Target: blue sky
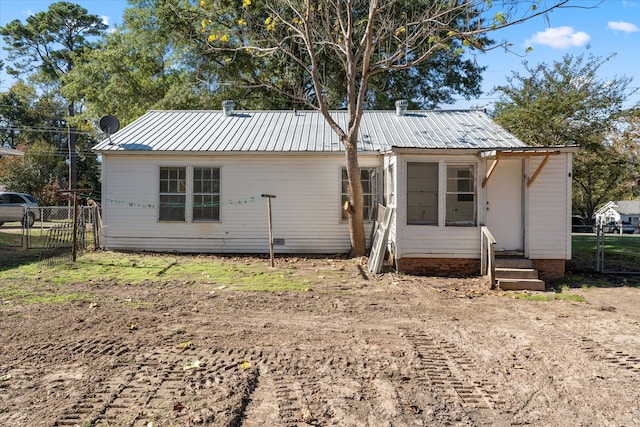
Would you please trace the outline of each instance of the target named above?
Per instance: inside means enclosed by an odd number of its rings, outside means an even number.
[[[551,63],[567,54],[577,55],[587,52],[604,57],[615,54],[613,58],[601,68],[599,76],[603,79],[624,76],[633,77],[631,87],[640,87],[640,0],[572,0],[569,8],[553,11],[547,19],[540,17],[518,25],[492,33],[488,36],[496,41],[507,40],[512,44],[512,54],[499,49],[474,56],[477,63],[488,67],[484,74],[483,94],[479,99],[458,102],[454,107],[458,108],[479,107],[489,107],[496,97],[490,92],[493,87],[506,83],[506,78],[513,71],[524,72],[522,61],[527,60],[532,66],[542,62]],[[25,20],[29,14],[45,10],[53,1],[31,0],[0,0],[0,25],[5,25],[13,19]],[[123,10],[128,6],[126,0],[76,0],[91,13],[103,17],[104,22],[111,26],[121,23]],[[7,90],[9,83],[5,75],[0,75],[0,90]],[[627,100],[629,106],[640,102],[640,92]],[[6,58],[6,51],[0,51],[0,58]],[[530,53],[524,54],[528,46],[534,48]]]

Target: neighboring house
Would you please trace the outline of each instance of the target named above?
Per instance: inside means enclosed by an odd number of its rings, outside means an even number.
[[[640,216],[640,200],[626,200],[622,201],[610,201],[594,213],[599,224],[607,224],[611,223],[622,224],[629,224],[637,230],[640,226],[639,220]]]
[[[272,201],[273,242],[277,253],[346,253],[350,247],[348,222],[341,208],[348,195],[343,147],[319,112],[309,111],[150,111],[93,148],[102,156],[102,207],[105,249],[225,253],[269,253],[266,194],[277,196]],[[365,111],[359,134],[359,163],[364,190],[366,219],[373,220],[377,203],[396,208],[389,235],[389,246],[399,271],[427,274],[476,274],[480,271],[481,225],[486,225],[497,240],[496,249],[530,258],[544,279],[563,276],[564,266],[571,253],[571,180],[573,147],[529,147],[497,125],[482,111],[407,111],[400,108],[396,111]],[[333,111],[332,118],[346,127],[346,111]]]

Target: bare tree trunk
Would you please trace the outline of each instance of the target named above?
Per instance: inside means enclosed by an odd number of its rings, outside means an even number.
[[[348,212],[351,247],[350,256],[362,256],[366,255],[366,241],[364,229],[364,225],[363,192],[357,155],[357,144],[347,140],[344,142],[346,166],[347,175],[350,188],[350,198],[348,202]]]

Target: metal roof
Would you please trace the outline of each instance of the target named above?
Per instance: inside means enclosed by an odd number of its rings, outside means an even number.
[[[640,200],[625,200],[623,201],[618,201],[614,202],[616,206],[613,207],[617,212],[623,215],[636,215],[640,214]]]
[[[132,123],[95,146],[94,150],[101,152],[126,151],[187,152],[338,152],[344,150],[338,139],[319,111],[237,111],[229,117],[220,110],[200,111],[154,110],[148,112]],[[410,111],[400,117],[393,111],[365,111],[361,123],[358,146],[359,151],[389,151],[392,147],[405,148],[464,149],[495,149],[525,147],[524,143],[497,125],[483,111],[436,110],[432,111]],[[332,111],[331,115],[344,130],[347,124],[347,111]]]

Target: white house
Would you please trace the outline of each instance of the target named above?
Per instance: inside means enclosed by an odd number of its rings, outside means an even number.
[[[640,227],[640,200],[624,200],[622,201],[610,201],[595,212],[598,223],[605,224],[613,223],[620,224],[628,224],[637,229]]]
[[[102,201],[105,249],[224,253],[269,253],[269,244],[266,200],[262,195],[272,195],[273,242],[277,253],[347,253],[350,247],[348,225],[341,207],[348,193],[342,146],[319,112],[312,111],[217,111],[150,111],[93,148],[102,156]],[[401,108],[396,111],[365,111],[359,135],[359,162],[365,195],[365,216],[372,220],[378,203],[396,208],[390,229],[389,245],[399,271],[429,274],[477,274],[480,268],[481,246],[481,226],[486,225],[496,240],[496,249],[530,259],[545,279],[562,276],[571,252],[571,159],[576,147],[529,147],[500,127],[481,111],[405,111]],[[333,111],[331,116],[339,123],[346,125],[346,111]]]

